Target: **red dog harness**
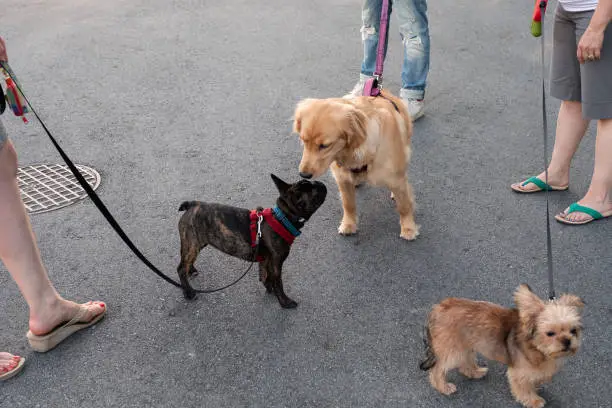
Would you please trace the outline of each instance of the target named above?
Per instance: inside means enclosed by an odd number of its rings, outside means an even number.
[[[275,233],[279,235],[290,245],[294,242],[295,236],[280,222],[276,218],[272,209],[270,208],[266,208],[261,211],[257,210],[251,210],[250,215],[251,247],[256,248],[261,237],[261,222],[264,221],[268,223]],[[263,257],[257,253],[256,260],[259,262],[263,261]]]

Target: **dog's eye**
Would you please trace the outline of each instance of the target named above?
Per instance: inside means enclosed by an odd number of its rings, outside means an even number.
[[[551,331],[550,331],[545,334],[549,337],[551,337],[555,335],[555,332]]]
[[[320,144],[319,146],[319,150],[323,150],[329,147],[331,145],[327,144]]]
[[[574,328],[570,330],[570,333],[575,336],[576,334],[577,336],[577,330],[578,329]]]

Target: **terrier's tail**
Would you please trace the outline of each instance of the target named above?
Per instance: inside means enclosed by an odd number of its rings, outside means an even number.
[[[426,371],[434,367],[437,361],[436,357],[431,346],[432,342],[431,334],[428,323],[424,328],[423,333],[423,340],[425,347],[426,358],[419,364],[420,369]]]

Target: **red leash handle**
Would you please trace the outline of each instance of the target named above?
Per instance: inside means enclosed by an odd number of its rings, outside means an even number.
[[[544,16],[547,6],[548,0],[535,0],[535,2],[532,20],[531,28],[531,32],[534,37],[539,37],[542,33],[542,20]]]

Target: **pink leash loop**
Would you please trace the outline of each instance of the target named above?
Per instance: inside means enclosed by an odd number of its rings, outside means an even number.
[[[366,96],[378,96],[380,92],[379,86],[382,81],[384,58],[384,51],[386,40],[388,21],[389,0],[382,0],[381,15],[379,29],[379,35],[377,51],[376,67],[373,78],[367,80],[364,86],[363,95]]]

